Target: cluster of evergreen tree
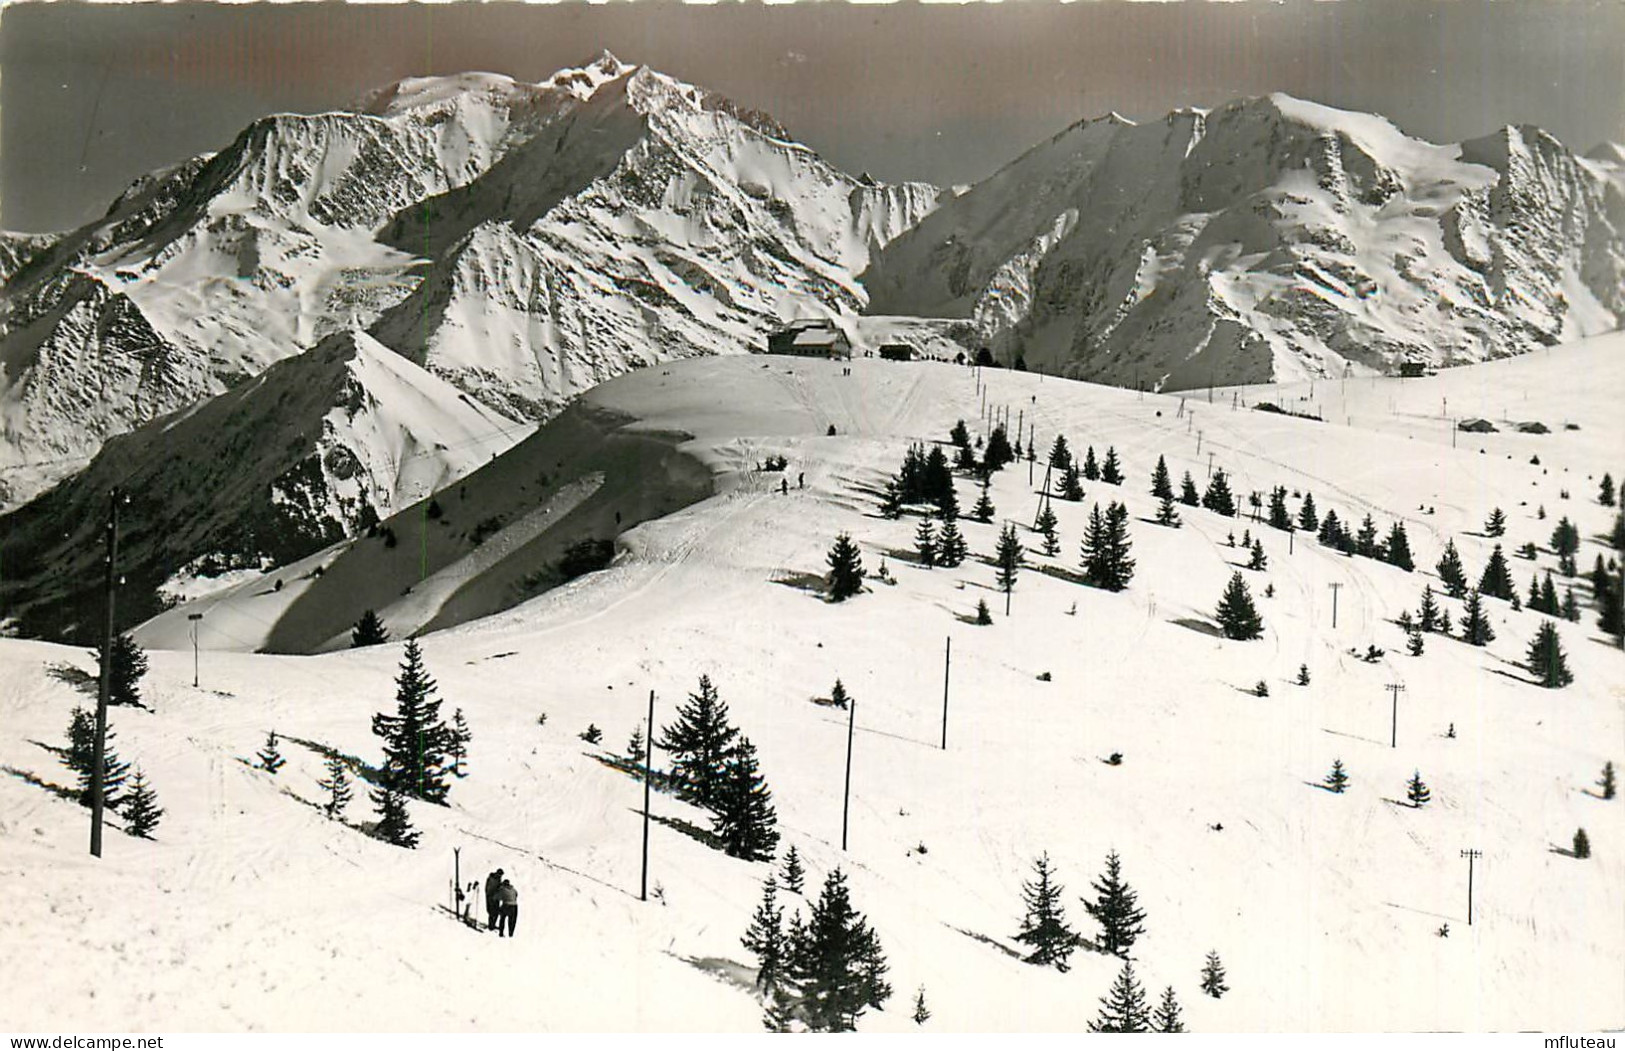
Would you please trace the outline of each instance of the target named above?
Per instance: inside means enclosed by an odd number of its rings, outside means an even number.
[[[777,898],[777,880],[770,877],[764,886],[764,895],[741,942],[758,960],[757,985],[769,1002],[763,1023],[769,1031],[854,1032],[858,1020],[868,1008],[881,1009],[893,991],[884,978],[889,969],[878,937],[863,915],[853,908],[844,874],[838,868],[830,873],[805,922],[798,908],[787,924]],[[923,996],[915,1008],[917,1018],[923,1006]]]
[[[1415,570],[1414,561],[1403,522],[1397,520],[1392,523],[1385,539],[1379,540],[1377,525],[1370,514],[1366,514],[1355,531],[1351,534],[1332,508],[1319,521],[1317,537],[1321,544],[1335,549],[1346,555],[1364,557],[1384,561],[1408,572]],[[1313,513],[1312,498],[1306,498],[1305,507]]]
[[[917,443],[910,446],[899,471],[887,482],[881,510],[888,517],[897,518],[905,505],[932,504],[942,513],[951,508],[956,515],[958,510],[952,470],[941,445],[933,445],[928,453],[922,444]]]
[[[1215,469],[1201,500],[1201,506],[1227,517],[1235,517],[1237,512],[1235,503],[1226,474],[1222,469]]]
[[[1110,503],[1103,516],[1098,503],[1092,508],[1081,547],[1081,557],[1086,581],[1093,586],[1112,591],[1124,591],[1132,578],[1136,562],[1128,556],[1132,545],[1127,532],[1128,513],[1125,505],[1114,501]]]
[[[1048,498],[1046,496],[1035,523],[1035,529],[1043,536],[1043,554],[1053,557],[1059,552],[1058,521]]]
[[[776,813],[752,743],[731,724],[727,707],[707,675],[700,678],[698,692],[689,695],[674,724],[664,728],[655,745],[673,756],[668,778],[679,797],[711,811],[714,833],[727,854],[750,861],[771,859],[777,846]]]

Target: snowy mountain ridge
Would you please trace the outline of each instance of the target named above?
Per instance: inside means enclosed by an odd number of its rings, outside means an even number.
[[[1606,173],[1606,151],[1584,161],[1539,128],[1511,128],[1457,145],[1435,145],[1406,135],[1383,117],[1338,110],[1279,93],[1206,110],[1178,109],[1159,122],[1135,124],[1114,114],[1074,124],[943,206],[878,254],[865,276],[874,312],[967,317],[1005,360],[1104,382],[1171,389],[1393,370],[1401,360],[1441,366],[1499,357],[1616,327],[1625,312],[1625,193]]]

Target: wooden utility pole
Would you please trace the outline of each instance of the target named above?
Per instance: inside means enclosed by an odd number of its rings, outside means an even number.
[[[91,783],[91,809],[90,854],[99,858],[102,854],[102,834],[105,793],[105,750],[112,667],[113,642],[115,635],[115,598],[118,581],[117,568],[119,509],[124,497],[118,488],[110,491],[109,517],[107,527],[106,585],[106,617],[101,658],[92,760]]]
[[[1038,527],[1038,519],[1042,514],[1044,508],[1050,498],[1050,490],[1053,465],[1047,465],[1046,470],[1046,475],[1042,491],[1039,495],[1039,499],[1032,527],[1035,531]]]
[[[463,892],[460,876],[460,847],[454,847],[454,877],[452,901],[452,912],[461,921],[463,917],[463,911],[461,907]]]
[[[649,697],[649,709],[645,740],[644,802],[643,813],[642,866],[640,901],[647,901],[649,860],[650,826],[650,809],[652,774],[653,721],[654,717],[655,693],[652,688]]]
[[[943,711],[941,737],[941,749],[946,751],[946,736],[949,696],[949,688],[951,665],[951,636],[946,639],[945,648],[944,682],[943,691]]]
[[[187,618],[191,623],[191,635],[194,651],[194,689],[199,688],[199,663],[198,658],[200,623],[203,613],[190,613]]]
[[[1338,591],[1344,585],[1340,582],[1332,582],[1328,585],[1331,588],[1333,597],[1332,612],[1332,628],[1336,629],[1337,621],[1337,605]]]
[[[848,700],[849,720],[849,727],[845,777],[845,786],[843,796],[843,813],[841,850],[847,850],[850,794],[850,787],[856,699],[852,698]]]
[[[1468,897],[1468,926],[1473,925],[1473,882],[1474,860],[1482,855],[1478,849],[1466,849],[1459,852],[1461,856],[1467,858],[1469,862]]]
[[[1397,747],[1397,706],[1399,693],[1407,688],[1402,684],[1394,683],[1384,687],[1391,692],[1392,696],[1391,748]]]

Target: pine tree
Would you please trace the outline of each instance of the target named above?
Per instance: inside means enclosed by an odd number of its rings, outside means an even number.
[[[1403,523],[1396,520],[1391,527],[1384,548],[1389,563],[1407,572],[1414,571],[1414,562]]]
[[[1267,569],[1268,561],[1260,540],[1255,538],[1252,544],[1248,568],[1252,570],[1262,571]]]
[[[1422,656],[1425,646],[1424,637],[1420,629],[1407,634],[1407,651],[1412,656]]]
[[[1015,455],[1003,424],[994,427],[983,451],[983,468],[985,472],[991,473],[1014,461]]]
[[[832,688],[830,700],[834,707],[845,711],[851,703],[850,695],[841,680],[837,678]]]
[[[406,808],[406,796],[395,787],[386,785],[369,794],[379,816],[375,831],[377,837],[392,845],[410,849],[415,847],[419,839],[419,833],[412,828]]]
[[[1060,550],[1056,531],[1058,524],[1058,519],[1048,501],[1046,499],[1035,524],[1044,539],[1044,555],[1053,557]]]
[[[1180,1008],[1171,985],[1166,988],[1152,1019],[1152,1030],[1161,1033],[1185,1033]]]
[[[712,830],[728,855],[749,861],[772,860],[780,837],[776,827],[776,813],[771,804],[771,794],[760,772],[755,748],[747,737],[741,736],[725,768]]]
[[[1013,525],[1006,524],[1000,535],[996,552],[997,581],[1006,598],[1006,615],[1009,615],[1010,597],[1016,582],[1017,574],[1023,563],[1024,551],[1018,539]]]
[[[1126,555],[1131,545],[1127,538],[1126,525],[1127,513],[1122,504],[1111,503],[1103,516],[1097,503],[1092,509],[1081,548],[1082,561],[1086,581],[1091,585],[1111,591],[1122,591],[1132,577],[1135,562]]]
[[[1151,494],[1159,499],[1171,501],[1174,495],[1169,472],[1164,458],[1160,454],[1151,479]]]
[[[1097,944],[1101,951],[1124,957],[1143,931],[1145,915],[1137,906],[1137,895],[1121,876],[1121,863],[1116,851],[1111,851],[1106,858],[1106,870],[1100,881],[1091,884],[1097,895],[1094,901],[1085,901],[1086,910],[1100,923],[1102,929]]]
[[[782,876],[786,889],[793,893],[800,894],[804,888],[805,872],[796,848],[793,844],[788,850],[785,856]]]
[[[977,502],[973,506],[971,516],[983,522],[991,522],[996,512],[990,497],[989,484],[990,476],[985,473],[982,477],[980,491]]]
[[[1068,444],[1064,435],[1058,434],[1051,448],[1049,455],[1049,465],[1055,469],[1064,471],[1072,465],[1072,458]]]
[[[909,502],[929,501],[941,509],[945,501],[954,499],[954,487],[952,470],[943,449],[940,445],[933,445],[929,453],[924,455],[920,469],[920,482],[921,490],[917,499]]]
[[[125,802],[122,813],[125,820],[125,830],[132,835],[150,839],[150,833],[156,829],[165,811],[157,806],[155,793],[147,782],[141,769],[137,767],[132,781],[130,794]]]
[[[1333,766],[1324,783],[1327,788],[1334,793],[1342,794],[1350,782],[1340,758],[1334,760]]]
[[[1100,479],[1100,471],[1092,445],[1086,448],[1086,454],[1082,470],[1083,477],[1090,481],[1096,481]]]
[[[901,488],[897,478],[894,476],[886,482],[880,509],[883,517],[892,520],[900,518],[902,513],[902,502]]]
[[[440,700],[436,695],[436,685],[427,673],[417,639],[407,639],[397,681],[396,714],[374,713],[371,731],[383,740],[384,759],[380,782],[398,791],[435,803],[443,803],[448,793],[446,755],[451,744],[452,732],[439,716]]]
[[[1505,513],[1497,506],[1492,511],[1484,526],[1484,530],[1487,536],[1494,538],[1503,536],[1505,532],[1506,520]]]
[[[835,542],[827,557],[830,570],[827,579],[827,589],[831,601],[840,602],[859,593],[861,589],[863,571],[860,551],[848,533],[837,534]]]
[[[1579,828],[1573,838],[1572,853],[1578,859],[1585,859],[1590,857],[1591,849],[1588,835],[1583,828]]]
[[[1151,1021],[1145,998],[1145,994],[1134,973],[1132,961],[1125,960],[1119,975],[1106,996],[1101,998],[1101,1014],[1088,1027],[1090,1032],[1121,1033],[1149,1032]]]
[[[881,1009],[892,990],[883,978],[888,969],[878,939],[864,917],[852,908],[844,874],[837,868],[829,874],[805,927],[793,935],[789,984],[794,988],[795,1014],[814,1032],[854,1031],[858,1019],[867,1008]]]
[[[1494,548],[1481,577],[1478,589],[1482,594],[1510,601],[1515,591],[1515,586],[1511,578],[1510,571],[1501,547],[1498,543]]]
[[[1222,469],[1216,469],[1202,498],[1202,506],[1224,516],[1234,517],[1236,513],[1233,495],[1230,490],[1227,477]]]
[[[1467,595],[1462,625],[1462,638],[1471,645],[1482,646],[1495,639],[1495,634],[1484,611],[1479,591],[1475,589]]]
[[[1606,761],[1602,773],[1602,777],[1597,783],[1602,790],[1602,799],[1607,800],[1615,799],[1616,791],[1615,769],[1612,761]]]
[[[110,706],[123,706],[144,707],[140,694],[140,681],[149,668],[146,655],[129,634],[116,635],[112,642],[108,700]],[[100,668],[102,656],[99,646],[91,652]]]
[[[655,745],[673,756],[669,777],[680,798],[710,810],[718,810],[725,792],[728,761],[733,753],[738,730],[730,724],[728,710],[708,676],[701,675],[698,693],[691,693],[686,703],[679,708],[677,722],[662,729],[662,735]]]
[[[1279,530],[1290,531],[1293,527],[1292,519],[1286,505],[1287,489],[1283,486],[1274,486],[1271,492],[1269,503],[1268,521],[1270,526]]]
[[[1200,505],[1200,499],[1197,488],[1189,472],[1187,470],[1182,476],[1180,502],[1188,506],[1196,507]]]
[[[1414,808],[1419,808],[1430,801],[1431,793],[1429,789],[1420,777],[1417,770],[1407,784],[1406,796]]]
[[[1240,573],[1236,571],[1227,586],[1216,612],[1216,616],[1225,638],[1235,640],[1247,640],[1259,638],[1262,634],[1262,622],[1255,608],[1246,584]]]
[[[1296,683],[1301,686],[1306,686],[1310,685],[1311,679],[1307,664],[1300,664]]]
[[[1439,618],[1439,608],[1436,602],[1430,585],[1425,585],[1422,595],[1421,604],[1418,614],[1418,628],[1424,632],[1431,632],[1437,629]]]
[[[1298,515],[1298,525],[1300,529],[1312,533],[1317,531],[1319,524],[1319,519],[1312,494],[1306,493]]]
[[[1054,874],[1046,852],[1034,862],[1036,879],[1023,882],[1022,896],[1026,911],[1015,940],[1031,947],[1032,951],[1023,959],[1027,962],[1043,966],[1054,966],[1063,973],[1068,970],[1067,960],[1082,940],[1067,924],[1061,899],[1064,888],[1053,879]]]
[[[931,1013],[926,1004],[924,986],[918,988],[911,1017],[917,1026],[922,1026],[931,1017]]]
[[[1074,502],[1083,500],[1084,492],[1081,483],[1081,477],[1078,465],[1074,462],[1068,465],[1063,473],[1062,480],[1061,495],[1063,499]]]
[[[1580,536],[1577,528],[1567,516],[1563,516],[1555,528],[1551,537],[1551,545],[1555,553],[1561,556],[1572,556],[1579,550]]]
[[[1355,537],[1355,553],[1362,557],[1375,558],[1380,557],[1381,549],[1377,540],[1377,530],[1372,516],[1368,513],[1364,517]]]
[[[70,717],[69,746],[63,763],[78,776],[76,798],[81,805],[90,806],[92,802],[92,786],[94,767],[95,718],[89,711],[76,706]],[[106,808],[116,810],[123,801],[123,789],[130,772],[129,764],[119,758],[114,746],[116,734],[110,721],[106,725],[104,737],[103,770],[103,803]]]
[[[927,568],[931,568],[935,565],[937,557],[937,541],[931,519],[922,519],[916,531],[915,540],[915,547],[921,564]]]
[[[459,778],[467,777],[467,749],[471,741],[471,731],[461,708],[455,709],[450,732],[448,752],[451,759],[450,772]]]
[[[1447,541],[1446,547],[1437,566],[1438,573],[1445,587],[1446,594],[1453,598],[1459,599],[1465,597],[1467,586],[1465,572],[1458,552],[1452,539]]]
[[[326,760],[326,777],[318,780],[317,787],[328,797],[323,806],[323,811],[329,819],[340,819],[352,796],[352,790],[343,759],[336,753],[331,753]]]
[[[1225,983],[1226,975],[1222,964],[1216,951],[1209,951],[1202,973],[1201,987],[1204,993],[1216,999],[1220,998],[1229,988]]]
[[[1579,607],[1575,598],[1573,587],[1569,585],[1566,589],[1559,614],[1567,621],[1578,623],[1580,619]]]
[[[383,623],[374,610],[366,609],[351,630],[351,648],[357,648],[380,644],[388,640],[389,634]]]
[[[285,763],[285,759],[281,756],[276,733],[272,730],[268,735],[265,746],[257,755],[261,768],[274,776]]]
[[[1155,520],[1157,524],[1178,529],[1181,525],[1181,519],[1176,509],[1174,499],[1166,496],[1161,499]]]
[[[938,541],[937,562],[944,567],[956,567],[962,563],[967,553],[967,546],[962,534],[958,531],[955,519],[949,518],[944,521]]]
[[[1114,446],[1109,446],[1102,464],[1100,473],[1102,481],[1108,484],[1119,485],[1125,480]]]
[[[1573,682],[1573,676],[1567,667],[1565,655],[1554,623],[1549,620],[1543,620],[1527,651],[1526,665],[1533,674],[1537,676],[1540,685],[1547,688],[1560,688]]]
[[[743,947],[757,956],[758,966],[755,987],[770,995],[779,985],[788,960],[788,948],[783,923],[783,908],[777,904],[777,881],[770,875],[764,884],[763,898],[753,915],[750,925],[741,940]]]
[[[639,769],[645,765],[647,753],[646,742],[642,724],[638,723],[628,740],[623,758],[627,765]]]
[[[1321,544],[1331,547],[1337,547],[1343,538],[1344,532],[1340,521],[1334,509],[1329,509],[1321,522],[1317,538]]]
[[[1605,473],[1600,484],[1598,500],[1604,506],[1615,506],[1615,485],[1610,473]]]
[[[984,599],[979,599],[977,609],[975,623],[980,626],[987,626],[993,623],[990,610]]]
[[[768,997],[768,1005],[763,1018],[763,1023],[766,1031],[774,1033],[788,1033],[793,1031],[792,1025],[795,1020],[795,1010],[792,994],[785,985],[777,985]]]
[[[955,446],[968,449],[971,443],[969,433],[964,420],[959,419],[951,430],[950,439]]]

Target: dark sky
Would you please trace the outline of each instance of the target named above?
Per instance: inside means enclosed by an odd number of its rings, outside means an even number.
[[[646,64],[773,114],[797,136],[845,170],[946,183],[974,181],[1078,118],[1115,110],[1137,119],[1154,118],[1179,105],[1214,106],[1236,96],[1282,90],[1332,105],[1383,113],[1410,133],[1441,142],[1477,136],[1507,123],[1538,123],[1581,152],[1605,139],[1625,140],[1625,2],[1347,0],[1341,3],[1055,3],[853,6],[842,3],[696,6],[649,1],[602,6],[261,4],[84,5],[24,3],[0,11],[0,226],[17,230],[59,229],[99,215],[130,178],[229,142],[245,123],[268,112],[334,109],[402,76],[487,69],[534,81],[609,49],[625,61]]]

